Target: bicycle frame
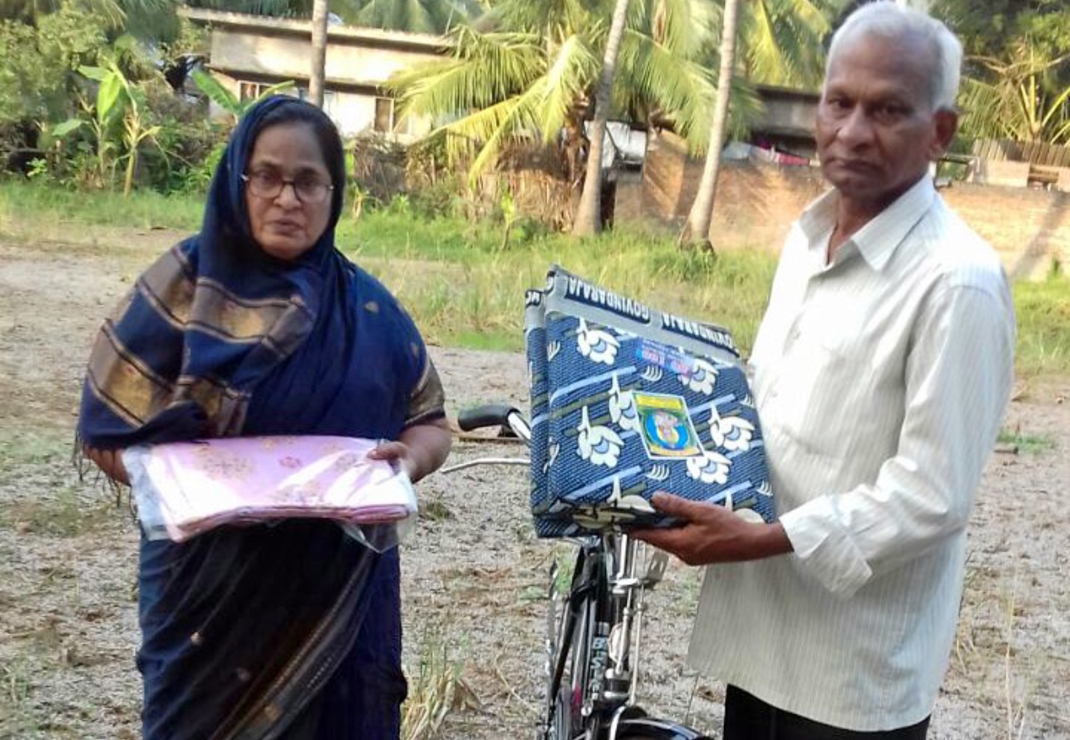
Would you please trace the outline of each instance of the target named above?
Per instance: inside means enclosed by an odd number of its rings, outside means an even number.
[[[655,553],[641,576],[641,545],[624,533],[608,532],[600,536],[581,539],[571,583],[567,593],[558,592],[553,585],[557,580],[556,567],[551,569],[551,588],[547,632],[547,677],[545,718],[538,738],[548,740],[649,738],[653,740],[698,740],[700,733],[672,722],[647,717],[637,704],[645,591],[660,582],[668,560],[662,552]]]
[[[543,716],[537,735],[538,740],[710,740],[706,736],[674,722],[647,717],[637,702],[645,591],[661,581],[667,564],[665,552],[652,551],[647,560],[645,546],[618,530],[608,530],[601,534],[573,539],[578,548],[567,592],[558,589],[558,564],[552,565],[549,578],[546,653],[546,692]],[[496,426],[526,442],[530,442],[530,426],[519,411],[509,406],[486,406],[463,412],[458,423],[463,430]],[[515,458],[481,458],[443,469],[444,473],[486,464],[526,465],[528,461]]]

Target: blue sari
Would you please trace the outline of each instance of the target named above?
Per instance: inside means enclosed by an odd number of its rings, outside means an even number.
[[[170,250],[142,275],[132,292],[100,331],[87,371],[78,428],[81,445],[116,450],[137,444],[237,435],[309,434],[396,439],[406,427],[442,416],[441,394],[423,392],[437,380],[416,327],[386,289],[334,249],[334,229],[341,211],[342,187],[334,188],[330,225],[314,247],[294,262],[281,262],[265,254],[250,237],[240,178],[265,116],[286,106],[308,105],[280,96],[256,105],[236,127],[212,182],[201,232]],[[396,549],[377,556],[327,521],[291,520],[273,526],[221,527],[183,544],[142,540],[139,569],[139,620],[144,638],[136,660],[144,682],[143,735],[146,740],[396,739],[405,685],[400,666],[401,633],[398,558]],[[334,183],[345,182],[344,163],[328,161]]]

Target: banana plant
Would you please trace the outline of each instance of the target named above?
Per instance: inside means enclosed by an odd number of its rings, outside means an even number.
[[[126,167],[123,190],[124,197],[129,195],[132,189],[139,151],[143,142],[150,141],[163,151],[156,138],[162,128],[158,125],[149,125],[143,116],[144,106],[144,101],[140,91],[126,84],[126,92],[128,103],[123,119],[123,138],[125,146]]]
[[[221,109],[230,114],[235,122],[251,107],[265,98],[294,88],[294,82],[288,81],[267,87],[257,98],[242,101],[235,94],[211,74],[200,69],[193,71],[191,75],[195,85],[202,92]]]
[[[85,126],[91,129],[95,141],[97,186],[101,186],[110,181],[114,168],[118,146],[118,140],[115,134],[116,120],[121,112],[119,104],[119,98],[122,92],[122,85],[109,71],[98,67],[82,66],[79,71],[85,77],[98,83],[95,103],[91,103],[83,98],[79,100],[86,117],[72,118],[56,126],[51,133],[57,138],[64,138]]]
[[[141,146],[148,141],[159,147],[156,137],[160,130],[159,125],[149,125],[144,114],[145,107],[142,93],[127,78],[115,63],[110,61],[106,67],[83,66],[78,69],[83,76],[98,83],[95,104],[91,105],[83,101],[83,108],[87,114],[85,118],[73,118],[56,126],[52,132],[55,137],[64,137],[86,125],[92,129],[96,143],[98,177],[102,183],[111,180],[109,176],[120,161],[125,161],[123,192],[124,198],[131,192]]]

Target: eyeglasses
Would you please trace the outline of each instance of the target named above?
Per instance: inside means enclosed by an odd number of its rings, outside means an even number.
[[[304,204],[318,204],[325,200],[328,194],[335,189],[333,185],[325,182],[313,175],[302,175],[292,179],[287,179],[272,171],[261,171],[241,175],[241,179],[245,182],[251,194],[256,197],[270,200],[278,197],[287,185],[292,185],[297,198]]]

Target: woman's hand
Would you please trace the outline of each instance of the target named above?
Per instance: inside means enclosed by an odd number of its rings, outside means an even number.
[[[384,442],[368,454],[373,459],[395,461],[413,483],[438,469],[448,456],[452,443],[452,436],[448,423],[444,418],[428,423],[415,425],[404,430],[397,441]]]
[[[121,458],[122,450],[105,450],[87,447],[83,447],[83,453],[90,460],[111,480],[124,485],[129,485],[128,475]]]

